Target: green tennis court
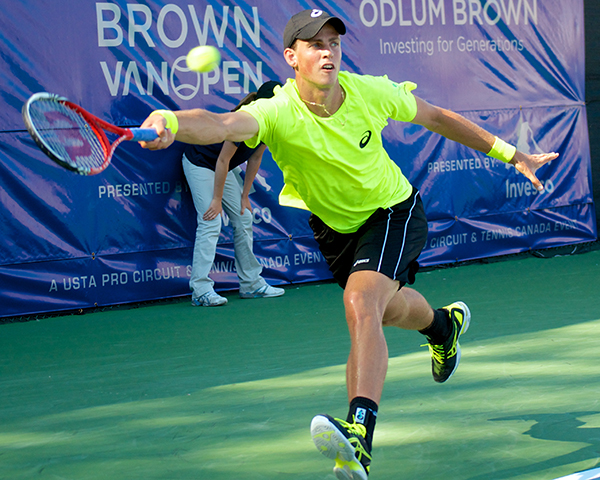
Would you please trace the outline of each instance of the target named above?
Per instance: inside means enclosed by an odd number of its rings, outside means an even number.
[[[0,479],[99,479],[122,480],[153,479],[251,480],[266,479],[333,479],[332,464],[315,450],[309,434],[309,422],[318,412],[344,417],[347,407],[344,372],[349,343],[339,287],[330,283],[287,288],[285,297],[244,301],[231,294],[226,308],[191,308],[188,300],[87,314],[0,325]],[[438,385],[431,379],[429,354],[419,333],[386,329],[391,358],[376,431],[371,479],[548,480],[600,466],[600,250],[583,254],[543,259],[531,257],[419,273],[416,286],[436,308],[459,298],[469,304],[473,315],[472,325],[462,341],[463,355],[460,368],[448,384]]]

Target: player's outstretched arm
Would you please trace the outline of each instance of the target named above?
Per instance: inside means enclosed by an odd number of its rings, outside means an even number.
[[[417,103],[417,114],[412,122],[422,126],[445,137],[486,154],[490,154],[495,145],[496,137],[482,128],[457,113],[432,105],[415,96]],[[550,161],[558,157],[558,153],[550,153],[530,155],[517,151],[511,159],[507,159],[518,171],[527,177],[538,191],[543,191],[543,186],[535,174],[536,170]]]
[[[160,110],[152,113],[141,125],[145,128],[155,128],[159,136],[156,140],[149,142],[140,142],[141,147],[153,150],[160,150],[168,147],[176,140],[186,143],[204,145],[220,143],[226,140],[233,141],[244,141],[256,135],[258,131],[258,122],[249,114],[241,111],[219,114],[200,109],[193,109],[173,112]]]

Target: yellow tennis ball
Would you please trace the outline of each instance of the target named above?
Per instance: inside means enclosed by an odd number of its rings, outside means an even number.
[[[212,46],[205,45],[196,47],[190,50],[186,57],[186,64],[190,70],[198,72],[208,72],[213,70],[218,67],[221,59],[221,56],[218,49]]]

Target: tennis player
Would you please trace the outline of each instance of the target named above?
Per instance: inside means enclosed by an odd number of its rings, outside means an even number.
[[[245,141],[251,147],[265,142],[283,173],[285,185],[279,200],[284,204],[305,207],[312,212],[310,226],[336,280],[344,289],[344,307],[351,340],[346,379],[350,407],[345,421],[326,415],[317,415],[310,424],[313,440],[320,452],[335,461],[334,472],[340,480],[366,480],[370,468],[373,433],[388,363],[388,352],[382,325],[419,331],[427,337],[432,358],[432,371],[435,382],[443,383],[453,375],[460,361],[459,338],[469,327],[470,311],[462,301],[434,310],[422,295],[405,285],[414,283],[418,266],[417,259],[427,239],[427,222],[419,193],[409,182],[383,147],[381,133],[389,119],[417,124],[457,142],[513,165],[541,192],[544,188],[534,173],[538,168],[557,157],[556,153],[527,155],[459,115],[428,103],[413,94],[416,84],[409,82],[397,83],[386,78],[354,74],[340,70],[342,52],[340,36],[347,32],[343,20],[316,9],[295,14],[285,26],[283,55],[296,74],[271,99],[259,100],[235,113],[216,114],[201,109],[153,114],[143,122],[143,127],[158,129],[159,139],[141,145],[150,149],[165,149],[176,139],[170,129],[178,127],[176,140],[190,143],[209,144],[224,141]]]

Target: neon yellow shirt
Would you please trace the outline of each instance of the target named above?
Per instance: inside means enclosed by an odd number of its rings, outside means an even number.
[[[339,81],[345,92],[345,100],[339,110],[331,117],[320,117],[313,114],[299,96],[295,80],[289,79],[283,87],[277,88],[273,98],[259,100],[240,108],[253,116],[259,124],[259,133],[245,143],[254,148],[262,141],[268,146],[275,161],[283,173],[285,185],[280,195],[280,204],[308,209],[334,230],[343,233],[355,232],[378,208],[386,208],[406,200],[412,192],[412,187],[397,165],[392,161],[383,147],[381,133],[389,118],[407,122],[413,120],[417,111],[416,101],[411,92],[417,85],[411,82],[394,83],[385,76],[379,77],[340,72]]]

